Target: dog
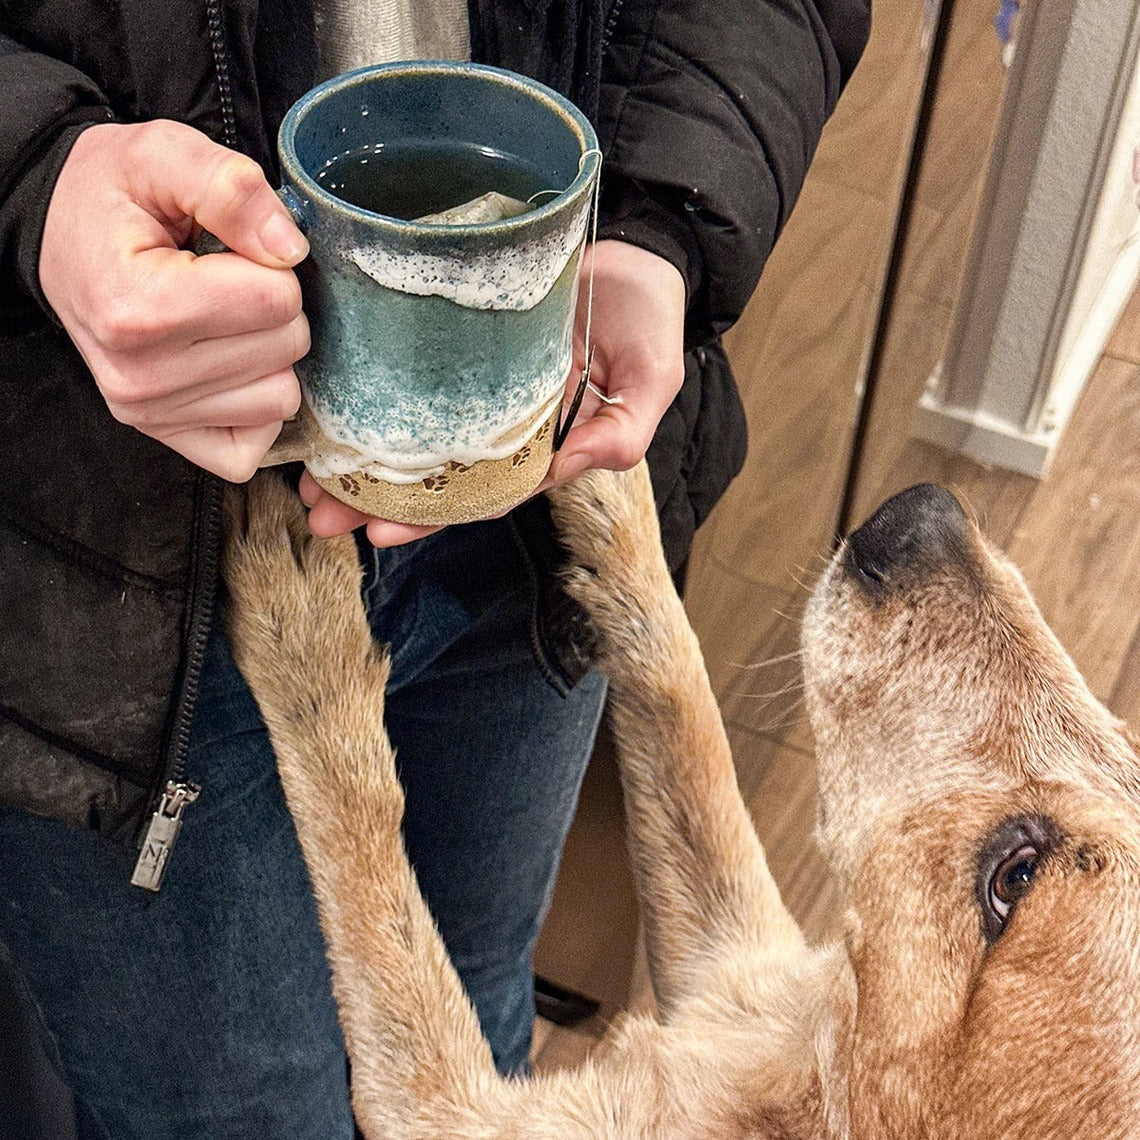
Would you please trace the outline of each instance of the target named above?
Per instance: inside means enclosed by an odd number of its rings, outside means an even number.
[[[628,836],[657,1011],[625,1018],[579,1068],[523,1079],[501,1079],[418,890],[399,837],[403,798],[381,719],[387,666],[364,621],[353,541],[313,539],[294,495],[265,475],[246,499],[230,499],[225,567],[234,651],[264,714],[319,905],[352,1074],[353,1107],[367,1140],[406,1138],[672,1138],[816,1140],[1117,1138],[1140,1134],[1140,767],[1127,730],[1095,700],[1038,613],[1017,570],[985,542],[949,493],[925,485],[891,499],[838,549],[810,598],[803,624],[803,668],[820,769],[819,839],[845,891],[844,935],[834,944],[810,947],[782,902],[737,787],[732,758],[698,645],[663,559],[645,465],[627,473],[591,472],[549,494],[568,557],[565,585],[595,623],[620,761]]]

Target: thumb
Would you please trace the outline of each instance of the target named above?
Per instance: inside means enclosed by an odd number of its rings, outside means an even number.
[[[144,160],[134,167],[155,205],[170,218],[189,217],[239,255],[271,268],[293,267],[308,254],[308,242],[254,160],[213,141],[194,128],[171,122],[148,124],[156,128],[146,139]]]

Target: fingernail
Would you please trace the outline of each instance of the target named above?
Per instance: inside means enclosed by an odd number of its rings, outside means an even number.
[[[265,250],[273,256],[288,263],[296,263],[308,255],[309,245],[292,220],[285,212],[277,211],[270,216],[261,229],[259,236]]]
[[[558,475],[559,479],[565,481],[576,477],[585,471],[591,464],[590,455],[583,453],[579,453],[563,458],[560,464]]]

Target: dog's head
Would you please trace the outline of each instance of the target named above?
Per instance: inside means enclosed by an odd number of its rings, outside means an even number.
[[[814,593],[804,623],[804,679],[820,760],[820,839],[845,888],[850,911],[848,946],[858,991],[849,1075],[854,1136],[1123,1138],[1140,1128],[1140,762],[1123,726],[1094,698],[1039,614],[1018,571],[982,539],[951,494],[923,485],[891,499],[841,547]]]

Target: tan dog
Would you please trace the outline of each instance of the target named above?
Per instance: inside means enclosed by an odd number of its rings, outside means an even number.
[[[821,837],[848,893],[847,937],[839,944],[810,950],[782,904],[735,783],[732,760],[698,647],[661,558],[648,479],[642,469],[622,475],[595,472],[554,493],[554,511],[575,563],[568,582],[601,631],[629,820],[630,840],[659,1018],[628,1018],[582,1068],[524,1081],[501,1080],[406,864],[398,828],[403,803],[381,717],[386,670],[363,621],[353,543],[313,540],[292,497],[270,478],[232,516],[227,569],[235,650],[265,717],[318,897],[353,1074],[354,1109],[368,1138],[824,1138],[1114,1138],[1140,1134],[1140,883],[1137,759],[1120,725],[1094,700],[1038,615],[1016,571],[982,542],[949,495],[924,487],[892,500],[840,551],[815,592],[804,626],[808,700],[821,751]]]

